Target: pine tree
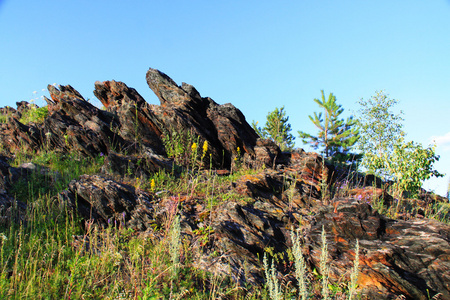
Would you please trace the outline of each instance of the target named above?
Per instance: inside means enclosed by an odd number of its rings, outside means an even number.
[[[342,162],[348,161],[356,155],[349,153],[352,146],[356,143],[359,138],[359,132],[354,126],[356,123],[351,116],[347,120],[339,119],[344,110],[341,105],[336,104],[336,98],[331,92],[327,100],[325,98],[324,91],[321,89],[322,99],[323,100],[315,99],[314,100],[323,110],[323,114],[314,112],[314,116],[309,115],[309,118],[312,122],[319,130],[317,136],[306,133],[302,131],[298,131],[299,136],[304,144],[311,144],[314,149],[324,148],[323,153],[325,157]]]
[[[291,129],[291,126],[288,122],[289,118],[284,110],[284,106],[280,108],[277,108],[273,111],[268,113],[266,120],[265,126],[262,128],[257,126],[258,123],[252,122],[252,126],[258,135],[263,138],[270,138],[279,146],[282,151],[289,151],[293,149],[294,145],[294,141],[295,137],[290,133]]]

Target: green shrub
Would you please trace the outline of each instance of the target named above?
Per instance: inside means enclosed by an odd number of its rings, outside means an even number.
[[[9,114],[2,114],[4,113],[0,114],[0,123],[7,123],[9,119]]]
[[[410,197],[416,197],[423,182],[433,176],[439,177],[443,175],[433,169],[433,163],[439,160],[439,156],[435,155],[435,147],[431,146],[424,148],[420,143],[406,142],[404,138],[406,134],[403,130],[403,113],[395,114],[393,108],[398,102],[397,100],[388,98],[390,97],[382,91],[377,91],[375,96],[373,96],[368,100],[361,99],[359,103],[361,107],[358,113],[357,120],[361,136],[358,142],[359,149],[363,155],[361,166],[370,172],[378,176],[382,176],[386,180],[391,180],[395,182],[394,189],[396,196],[402,197],[403,192],[408,192]]]
[[[384,162],[390,173],[394,174],[396,192],[400,197],[405,192],[409,193],[408,197],[416,197],[422,185],[423,181],[428,179],[433,176],[437,177],[441,177],[444,175],[433,169],[433,163],[439,160],[439,156],[435,155],[435,146],[430,146],[426,149],[420,144],[409,142],[407,143],[403,142],[400,144],[395,144],[393,152],[389,160],[386,156]]]
[[[35,123],[39,124],[43,122],[48,115],[48,108],[47,106],[41,107],[37,107],[37,106],[33,104],[30,108],[24,111],[23,110],[22,116],[19,121],[24,124]]]

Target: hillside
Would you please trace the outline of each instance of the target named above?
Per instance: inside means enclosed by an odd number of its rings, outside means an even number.
[[[202,97],[194,87],[183,82],[179,87],[168,75],[150,68],[146,77],[149,86],[161,101],[160,105],[149,105],[136,90],[116,81],[95,82],[95,94],[105,108],[99,109],[88,102],[71,86],[48,86],[50,96],[44,109],[22,101],[15,108],[1,107],[0,142],[0,298],[109,299],[255,299],[276,298],[278,285],[286,299],[296,296],[319,300],[327,293],[334,299],[450,299],[450,226],[446,199],[424,192],[416,199],[393,199],[387,185],[377,178],[339,168],[328,163],[320,155],[303,151],[283,152],[272,141],[260,139],[239,109],[231,104],[220,105],[208,97]]]

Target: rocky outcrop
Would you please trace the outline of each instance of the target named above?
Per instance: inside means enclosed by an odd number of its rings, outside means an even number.
[[[131,186],[113,181],[109,179],[95,175],[82,175],[79,180],[72,181],[69,185],[67,190],[63,192],[59,195],[59,199],[69,207],[73,209],[77,209],[78,213],[86,220],[93,219],[105,226],[117,224],[138,230],[145,230],[149,228],[152,223],[154,211],[153,213],[152,195],[136,189]]]
[[[409,299],[428,299],[428,293],[432,296],[440,293],[444,300],[450,297],[450,250],[449,246],[450,238],[450,226],[433,220],[426,220],[416,219],[408,221],[389,219],[380,215],[366,203],[348,199],[337,202],[336,208],[324,207],[314,216],[311,228],[307,231],[306,236],[309,242],[309,257],[313,266],[319,265],[320,250],[321,246],[319,242],[322,228],[327,232],[331,265],[331,277],[337,280],[346,274],[354,258],[355,243],[358,238],[360,245],[360,274],[358,282],[363,296],[368,299],[387,299],[402,295]]]
[[[392,299],[401,295],[407,299],[428,299],[428,293],[432,296],[440,293],[443,298],[450,297],[450,225],[427,219],[395,220],[384,217],[374,210],[368,202],[355,195],[343,198],[328,199],[322,196],[323,166],[320,156],[301,152],[293,155],[291,164],[280,166],[279,170],[268,169],[252,174],[242,176],[225,188],[234,191],[236,196],[231,198],[210,210],[205,198],[196,194],[170,195],[169,190],[162,197],[98,176],[83,176],[78,180],[71,183],[66,191],[60,194],[60,198],[73,207],[77,207],[80,214],[86,219],[94,218],[102,224],[114,223],[140,230],[148,230],[154,236],[159,235],[153,228],[165,228],[168,220],[176,214],[181,215],[181,227],[184,238],[190,241],[192,254],[198,267],[218,274],[229,275],[242,284],[262,285],[265,281],[261,261],[267,248],[278,255],[277,268],[280,280],[295,282],[294,269],[287,250],[292,247],[291,232],[299,230],[309,274],[318,269],[322,245],[321,240],[322,229],[326,231],[331,282],[337,284],[348,281],[355,257],[356,240],[360,242],[358,287],[362,299]],[[319,278],[312,275],[310,285]],[[207,177],[200,178],[207,181]]]
[[[136,90],[121,82],[111,81],[96,82],[94,93],[105,107],[107,112],[116,117],[117,121],[112,127],[115,132],[122,138],[135,144],[135,146],[142,145],[150,149],[158,154],[164,154],[164,147],[161,138],[162,132],[160,128],[159,121],[155,116],[152,106],[148,104]],[[116,147],[118,151],[121,148]]]
[[[152,148],[157,153],[162,153],[162,135],[175,141],[174,134],[184,137],[193,136],[198,140],[201,146],[206,140],[209,146],[208,151],[211,156],[211,162],[214,167],[223,167],[227,168],[231,167],[232,158],[236,156],[238,147],[242,150],[242,155],[248,152],[254,159],[255,154],[254,149],[258,136],[246,121],[242,113],[231,104],[219,105],[210,98],[203,98],[194,87],[185,83],[179,86],[167,75],[155,69],[149,69],[147,76],[148,85],[159,98],[161,105],[150,105],[133,89],[122,83],[113,81],[97,82],[95,94],[107,109],[110,112],[118,116],[120,125],[118,130],[123,138],[130,140],[136,137],[147,146]]]
[[[79,92],[69,85],[56,87],[52,85],[48,86],[51,99],[47,99],[49,113],[43,124],[21,124],[17,116],[27,107],[27,103],[20,103],[19,111],[11,110],[12,120],[6,124],[2,124],[0,134],[4,148],[13,153],[18,146],[30,150],[45,148],[49,150],[66,151],[76,151],[84,155],[94,157],[102,153],[106,154],[112,151],[133,154],[145,151],[160,155],[168,154],[164,146],[163,139],[175,142],[187,142],[187,137],[201,145],[208,141],[208,163],[215,167],[230,168],[235,156],[246,156],[247,163],[262,162],[259,156],[263,155],[265,163],[273,165],[273,161],[265,159],[267,155],[258,153],[270,152],[269,156],[280,149],[274,150],[257,143],[258,136],[245,119],[242,113],[231,104],[219,105],[209,97],[203,98],[194,87],[185,83],[179,86],[165,74],[155,69],[148,69],[147,80],[150,87],[160,99],[161,105],[149,105],[136,90],[121,82],[112,81],[96,82],[94,93],[105,107],[106,111],[98,109],[83,98]],[[258,149],[255,153],[255,145]]]
[[[191,85],[184,83],[179,86],[168,75],[150,68],[146,78],[149,86],[159,98],[160,105],[149,105],[136,90],[121,82],[112,81],[96,82],[94,92],[106,109],[102,110],[89,103],[71,86],[49,87],[48,115],[42,124],[21,124],[20,115],[30,106],[26,102],[18,103],[18,109],[3,108],[0,112],[9,114],[7,123],[0,124],[0,142],[4,151],[12,155],[18,148],[36,151],[42,149],[66,152],[71,150],[90,157],[105,156],[101,174],[84,175],[73,181],[57,197],[62,204],[79,214],[86,221],[93,220],[101,226],[122,226],[160,238],[166,233],[175,215],[180,216],[183,240],[188,242],[195,266],[218,274],[229,275],[244,286],[249,283],[258,287],[264,284],[262,257],[269,252],[277,256],[277,275],[285,283],[295,284],[294,267],[290,255],[292,229],[299,232],[311,286],[319,281],[322,230],[326,231],[331,282],[336,285],[348,281],[355,256],[355,244],[360,241],[358,289],[362,299],[427,299],[436,295],[450,299],[450,226],[424,217],[424,210],[440,200],[427,195],[416,200],[417,212],[394,220],[379,214],[372,206],[382,202],[389,208],[399,204],[387,192],[381,180],[375,177],[356,175],[352,177],[345,171],[329,166],[320,155],[299,150],[284,154],[273,141],[260,139],[237,108],[230,104],[220,105],[210,98],[204,97]],[[168,143],[184,151],[191,148],[194,141],[201,154],[203,142],[208,146],[207,165],[196,164],[195,179],[188,182],[191,191],[181,194],[168,190],[158,193],[143,190],[130,184],[130,178],[124,183],[122,177],[148,177],[162,169],[176,174],[177,164],[189,163],[189,155],[178,161],[171,157]],[[18,219],[16,212],[26,208],[26,204],[15,201],[10,192],[12,183],[19,179],[27,180],[31,166],[11,167],[6,157],[0,157],[0,224]],[[205,192],[195,192],[196,185],[215,183],[219,174],[231,174],[240,166],[257,169],[213,188],[218,204],[213,206]]]

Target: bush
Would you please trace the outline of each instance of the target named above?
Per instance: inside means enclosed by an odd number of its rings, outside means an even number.
[[[408,197],[416,197],[422,185],[423,181],[428,179],[433,176],[440,177],[444,175],[433,169],[433,163],[439,160],[439,156],[435,154],[435,146],[430,146],[426,149],[420,144],[412,142],[404,143],[394,145],[394,150],[389,159],[385,155],[384,160],[387,170],[394,175],[396,192],[401,195],[405,192],[409,193]]]
[[[47,106],[41,107],[35,106],[37,105],[32,105],[29,109],[24,111],[22,114],[22,116],[19,121],[24,124],[35,123],[39,124],[44,122],[45,119],[48,115],[48,108]]]

